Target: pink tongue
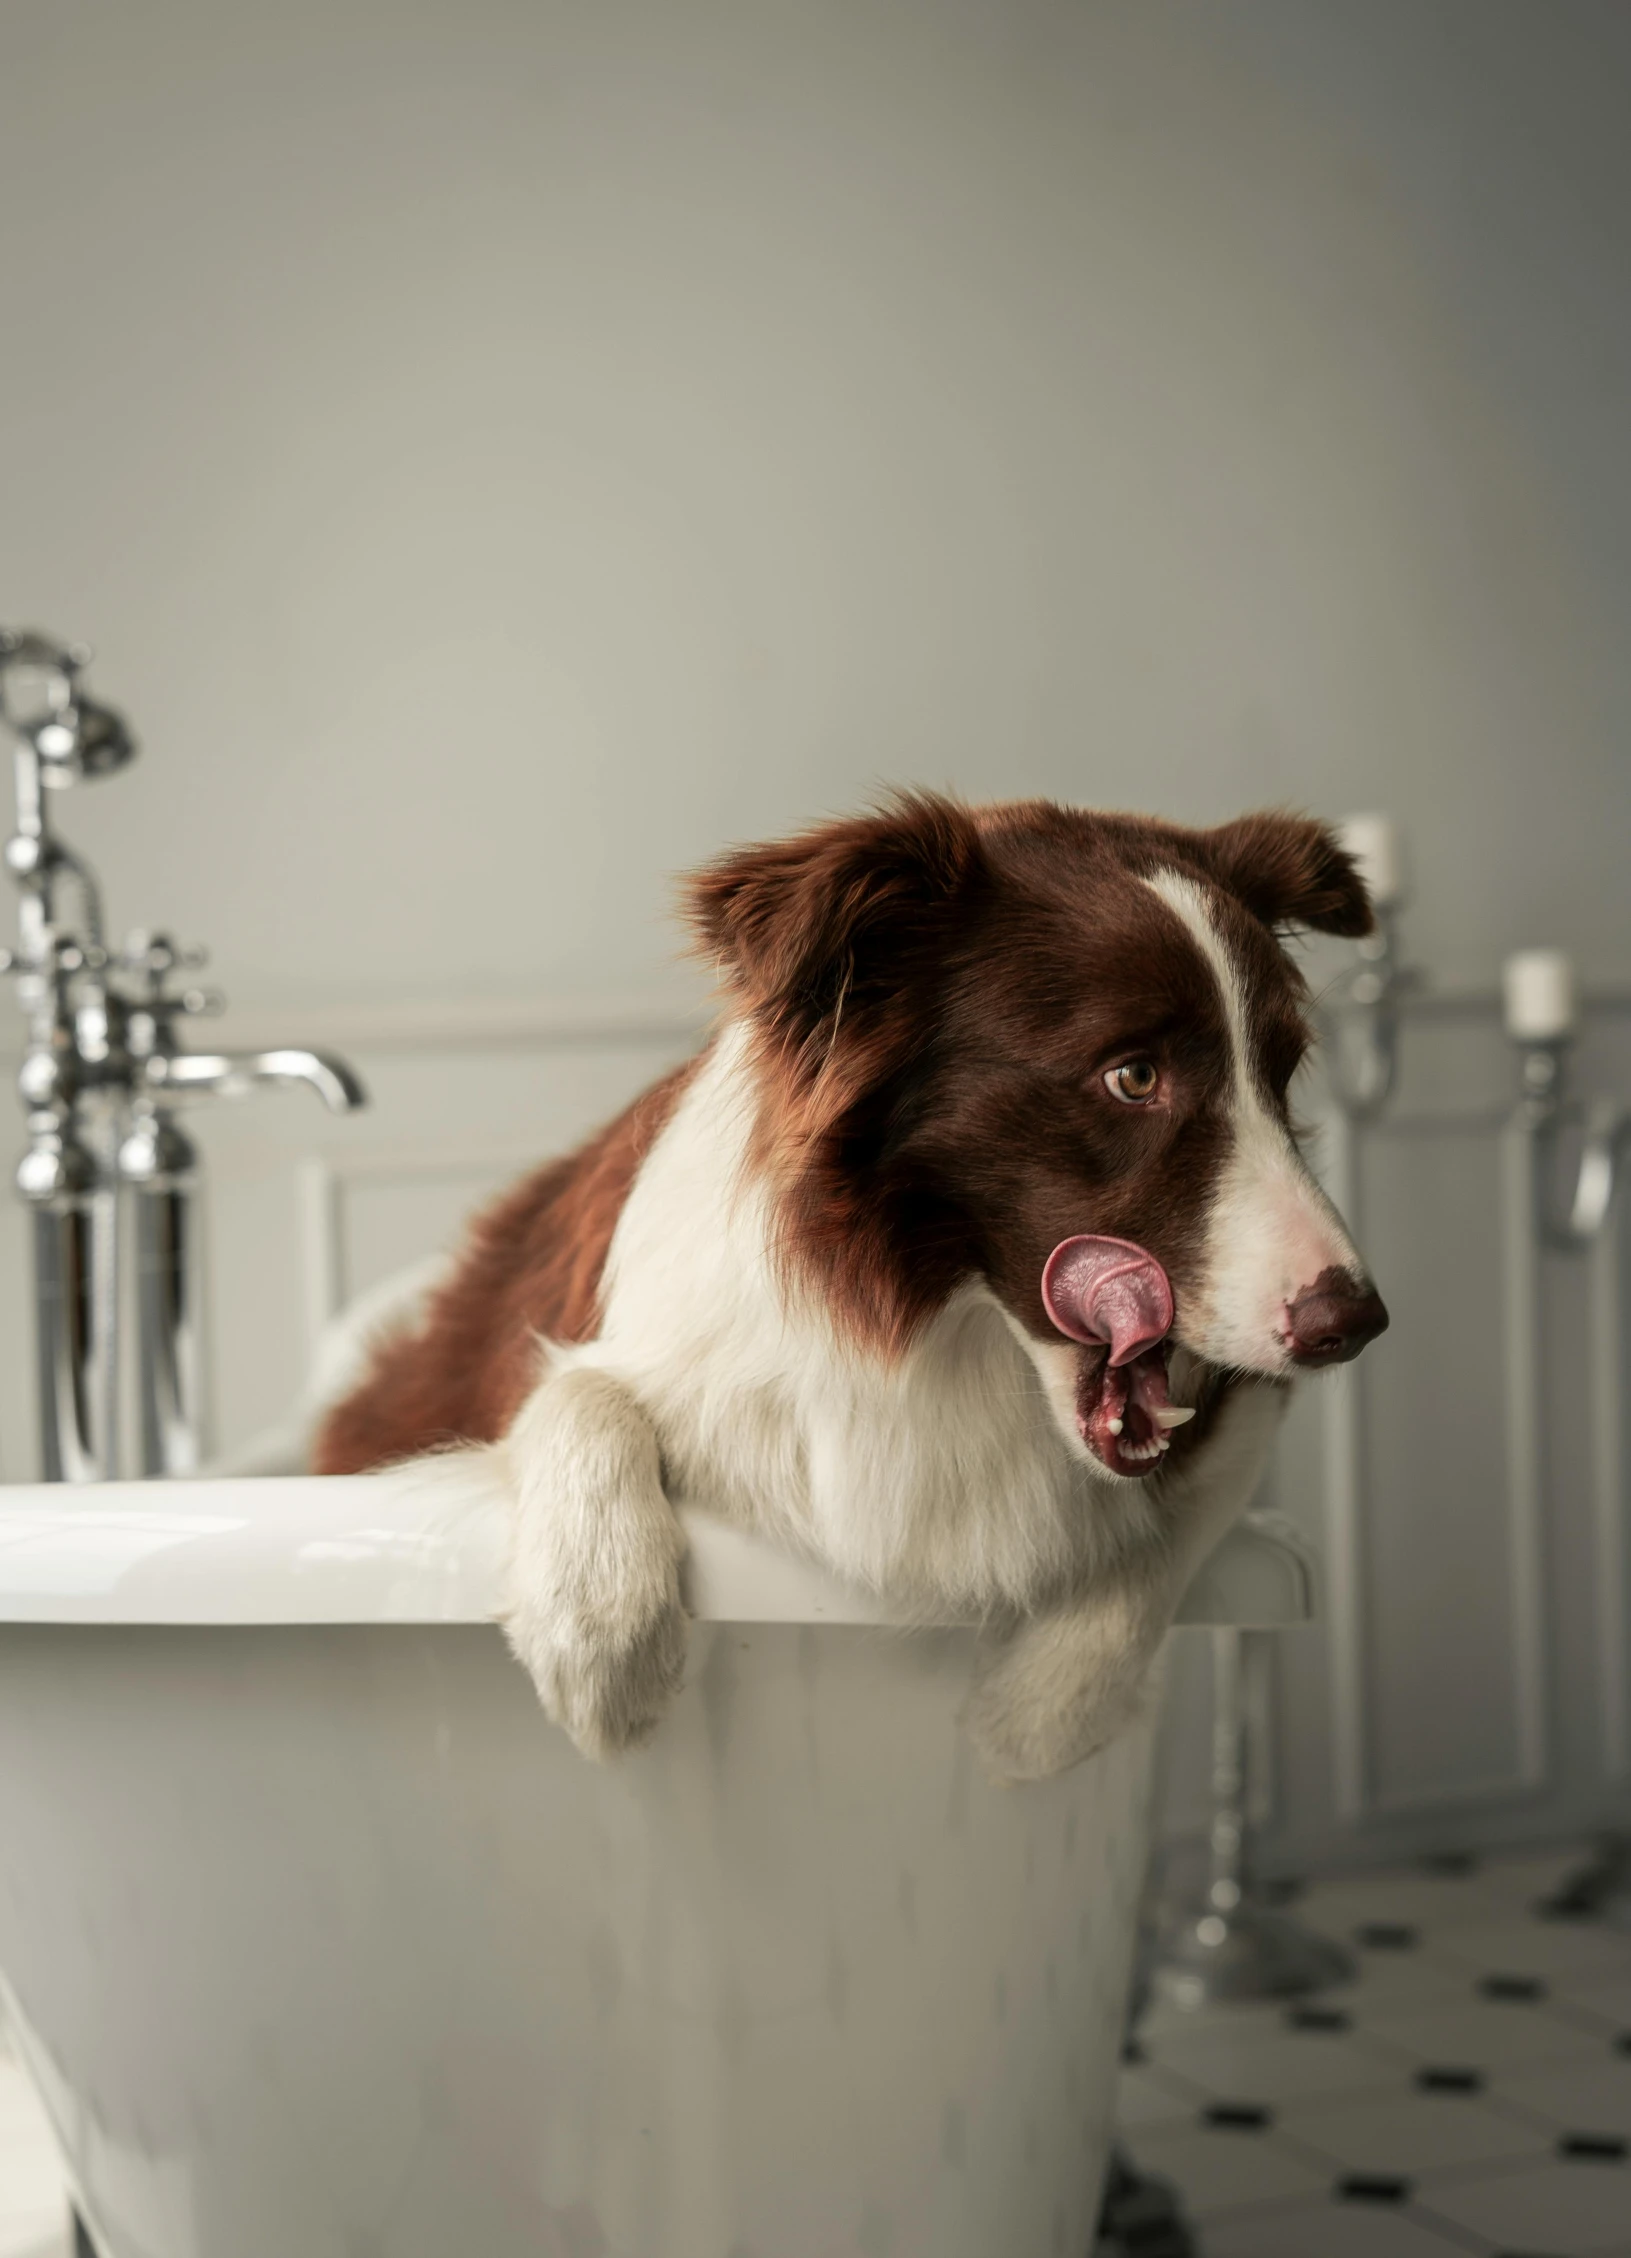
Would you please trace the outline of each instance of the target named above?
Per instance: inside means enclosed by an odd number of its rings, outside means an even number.
[[[1108,1343],[1110,1367],[1124,1366],[1163,1339],[1172,1326],[1174,1310],[1169,1280],[1158,1260],[1136,1244],[1108,1236],[1070,1237],[1055,1247],[1044,1267],[1041,1295],[1048,1315],[1061,1332],[1078,1341]]]

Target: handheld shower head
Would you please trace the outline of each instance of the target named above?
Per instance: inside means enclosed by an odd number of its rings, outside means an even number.
[[[22,745],[32,750],[40,765],[40,782],[56,788],[113,773],[134,758],[137,742],[120,713],[81,690],[78,679],[91,657],[85,645],[67,645],[39,632],[0,628],[0,718]]]
[[[136,756],[136,740],[118,711],[82,694],[62,710],[19,732],[31,741],[42,763],[42,781],[55,788],[111,774],[129,763]]]

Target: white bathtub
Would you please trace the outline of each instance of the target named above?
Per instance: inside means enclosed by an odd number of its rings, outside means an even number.
[[[15,2043],[39,2085],[84,2215],[106,2258],[1046,2258],[1087,2251],[1103,2162],[1148,1833],[1150,1727],[1059,1781],[1000,1792],[985,1785],[957,1728],[972,1634],[890,1630],[870,1602],[693,1512],[693,1653],[685,1693],[649,1749],[609,1769],[588,1765],[546,1721],[488,1617],[501,1535],[493,1505],[379,1477],[0,1491],[0,1960]],[[1240,1530],[1212,1558],[1185,1606],[1190,1620],[1283,1623],[1308,1612],[1306,1569],[1273,1538]]]

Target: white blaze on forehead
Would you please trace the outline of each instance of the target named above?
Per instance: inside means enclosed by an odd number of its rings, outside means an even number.
[[[1332,1267],[1362,1277],[1363,1265],[1337,1213],[1312,1176],[1285,1124],[1267,1105],[1253,1066],[1246,990],[1239,966],[1226,946],[1201,886],[1175,871],[1163,870],[1144,881],[1181,921],[1213,977],[1222,1003],[1231,1057],[1232,1140],[1207,1218],[1199,1284],[1189,1309],[1180,1308],[1178,1332],[1188,1346],[1214,1362],[1274,1373],[1291,1369],[1284,1343],[1287,1304]]]

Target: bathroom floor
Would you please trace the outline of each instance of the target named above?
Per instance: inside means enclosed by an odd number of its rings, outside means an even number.
[[[1631,1934],[1537,1917],[1534,1908],[1581,1860],[1577,1852],[1503,1859],[1451,1870],[1402,1869],[1309,1888],[1294,1901],[1296,1917],[1352,1944],[1361,1964],[1359,1982],[1296,2011],[1250,2005],[1189,2015],[1159,2006],[1146,2018],[1122,2086],[1122,2134],[1141,2171],[1173,2182],[1196,2229],[1200,2258],[1443,2258],[1450,2252],[1530,2258],[1631,2258]],[[20,2070],[0,2043],[0,2258],[71,2258],[64,2189],[45,2122]]]
[[[1159,2004],[1146,2016],[1122,2087],[1122,2136],[1139,2169],[1178,2187],[1202,2258],[1444,2258],[1450,2252],[1537,2258],[1626,2258],[1631,2246],[1631,1933],[1538,1916],[1535,1905],[1582,1863],[1579,1851],[1398,1870],[1307,1888],[1286,1905],[1299,1920],[1350,1945],[1359,1961],[1359,1981],[1295,2009],[1248,2005],[1189,2014]]]

